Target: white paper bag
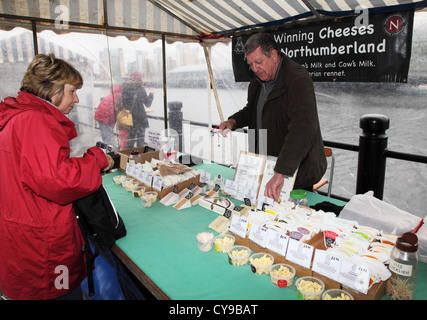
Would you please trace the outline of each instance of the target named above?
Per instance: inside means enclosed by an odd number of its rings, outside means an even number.
[[[353,196],[340,213],[339,217],[344,219],[357,221],[361,225],[372,227],[382,231],[398,235],[401,235],[406,232],[411,232],[415,230],[419,227],[423,220],[422,218],[409,213],[400,209],[373,196],[373,192],[371,191],[364,194],[360,194]]]

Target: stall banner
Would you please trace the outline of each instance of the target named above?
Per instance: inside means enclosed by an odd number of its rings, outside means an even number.
[[[406,82],[408,73],[411,49],[414,11],[405,11],[403,12],[369,14],[339,19],[313,23],[305,26],[288,29],[270,31],[283,54],[305,67],[314,81],[371,82]],[[234,76],[236,82],[250,81],[253,74],[245,60],[243,49],[244,44],[250,35],[233,36],[233,51],[232,55]]]

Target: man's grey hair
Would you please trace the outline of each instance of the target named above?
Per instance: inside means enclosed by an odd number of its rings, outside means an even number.
[[[244,52],[245,56],[253,52],[256,48],[261,47],[262,52],[268,57],[270,57],[270,54],[271,50],[275,50],[279,52],[277,44],[274,39],[270,34],[264,33],[257,33],[249,37],[244,46]]]

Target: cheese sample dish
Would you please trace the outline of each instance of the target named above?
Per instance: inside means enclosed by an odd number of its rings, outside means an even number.
[[[123,184],[122,183],[126,178],[126,176],[124,175],[118,175],[113,177],[113,182],[114,180],[115,184],[119,185]]]
[[[252,272],[260,275],[269,273],[269,269],[272,265],[274,262],[274,258],[272,255],[265,253],[256,253],[251,256],[249,260],[251,265],[251,268]]]
[[[144,192],[145,192],[146,188],[142,186],[136,185],[138,186],[134,186],[131,190],[132,193],[134,197],[141,197]]]
[[[294,269],[291,265],[283,264],[275,264],[270,267],[269,271],[272,284],[278,286],[279,288],[283,288],[291,286],[293,283],[294,278],[296,273],[295,268]]]
[[[324,291],[322,295],[322,300],[354,300],[353,296],[349,293],[343,290],[339,289],[330,289],[325,291]]]
[[[142,203],[144,208],[145,207],[151,207],[154,202],[156,202],[157,198],[157,192],[151,191],[149,192],[145,192],[141,197]]]
[[[203,232],[201,233],[200,233],[196,236],[198,243],[198,247],[200,251],[207,252],[211,250],[212,249],[213,241],[214,236],[213,233]]]
[[[321,300],[323,291],[324,291],[324,284],[321,280],[314,277],[312,277],[306,276],[308,277],[303,277],[299,278],[296,282],[297,293],[300,300]]]
[[[247,264],[248,262],[251,251],[248,247],[242,246],[238,245],[240,246],[234,246],[227,251],[228,256],[229,258],[229,262],[231,265],[238,266],[242,266]]]
[[[234,244],[235,240],[234,236],[227,234],[225,235],[220,236],[222,235],[216,237],[214,242],[215,248],[217,252],[224,253],[228,251]]]

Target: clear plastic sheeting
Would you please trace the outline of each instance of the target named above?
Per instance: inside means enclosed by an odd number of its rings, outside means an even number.
[[[177,113],[182,112],[182,151],[229,166],[235,166],[241,150],[248,150],[247,135],[242,132],[234,132],[226,138],[210,132],[220,121],[214,94],[208,82],[208,70],[202,46],[198,43],[176,41],[171,44],[160,40],[150,41],[143,37],[132,41],[123,36],[111,36],[106,31],[95,33],[79,33],[73,32],[60,34],[47,30],[43,31],[43,26],[38,24],[37,42],[39,52],[53,53],[75,65],[81,72],[84,78],[84,87],[78,91],[80,100],[69,117],[75,122],[79,137],[71,141],[72,155],[79,156],[89,147],[102,140],[99,123],[94,120],[94,114],[102,99],[109,95],[113,86],[121,85],[130,79],[132,72],[140,72],[147,94],[152,88],[154,95],[151,107],[147,109],[151,135],[146,134],[146,143],[152,137],[167,135],[174,129],[169,120],[167,124],[169,131],[165,130],[165,117],[170,118],[168,104],[178,102],[183,106]],[[412,53],[408,84],[378,83],[315,83],[316,95],[321,128],[324,140],[357,145],[361,131],[358,124],[362,115],[376,113],[383,114],[390,118],[390,127],[387,131],[389,150],[422,155],[427,155],[425,123],[426,115],[425,101],[427,86],[427,66],[426,62],[427,38],[425,32],[427,25],[427,12],[415,12]],[[31,28],[15,28],[16,22],[0,20],[0,35],[1,48],[0,61],[0,98],[16,95],[28,63],[34,56]],[[424,215],[425,182],[427,178],[427,165],[398,160],[387,159],[384,200],[419,217]],[[246,105],[248,83],[235,83],[232,70],[231,55],[231,42],[221,41],[210,47],[211,65],[224,120]],[[335,167],[332,194],[350,199],[355,194],[358,156],[357,152],[334,149]],[[120,148],[120,133],[116,126],[113,130],[116,141],[115,148]],[[163,50],[165,54],[166,71],[163,70]]]

